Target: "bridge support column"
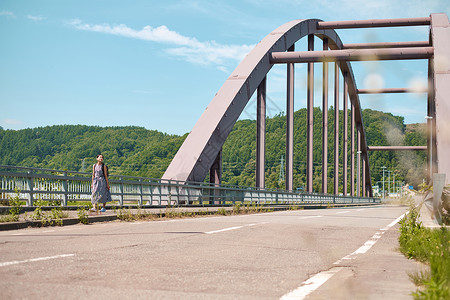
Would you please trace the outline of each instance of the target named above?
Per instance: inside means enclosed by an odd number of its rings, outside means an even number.
[[[335,63],[335,72],[334,95],[334,130],[335,128],[334,137],[334,194],[337,195],[339,194],[339,68],[338,63]]]
[[[216,188],[220,187],[221,182],[222,168],[222,148],[219,152],[210,169],[210,185],[216,187]],[[212,197],[210,197],[210,201],[214,204],[219,204],[220,190],[217,189],[213,189],[212,193]]]
[[[350,136],[351,134],[350,141],[351,139],[350,150],[350,195],[353,196],[355,195],[355,154],[355,109],[353,101],[349,101],[351,102],[351,131]]]
[[[328,63],[324,61],[323,66],[323,80],[322,78],[323,86],[323,114],[322,118],[323,122],[322,143],[322,193],[327,195],[328,191]],[[324,37],[323,42],[323,49],[324,51],[328,50],[328,39]]]
[[[344,80],[343,102],[343,180],[343,195],[346,196],[347,194],[347,182],[348,178],[347,174],[348,156],[347,158],[348,152],[348,97],[348,85],[347,80],[348,74],[344,71],[343,78],[344,76],[343,82]]]
[[[285,186],[287,191],[293,191],[293,150],[294,132],[293,134],[294,126],[293,127],[294,119],[294,64],[290,62],[287,66],[287,97],[286,120],[286,167]],[[295,51],[295,45],[294,45],[287,50],[289,51]]]
[[[357,124],[357,182],[356,189],[357,189],[356,193],[357,197],[360,197],[361,195],[361,125],[359,124]]]
[[[450,47],[450,26],[448,18],[445,14],[431,14],[431,35],[430,39],[434,49],[434,58],[430,60],[432,72],[432,101],[434,105],[433,118],[428,121],[432,124],[433,140],[433,147],[431,173],[439,173],[446,174],[445,184],[450,184],[450,159],[448,153],[450,146],[450,126],[448,120],[450,113],[450,105],[449,101],[450,87],[450,54],[448,50]]]
[[[310,193],[313,192],[313,124],[314,102],[314,63],[308,63],[307,70],[307,161],[307,172],[306,176],[307,186],[306,190]],[[308,51],[314,51],[314,34],[310,34],[308,37]]]
[[[362,180],[363,184],[362,189],[362,196],[365,197],[369,196],[367,192],[368,191],[367,186],[368,179],[367,176],[366,172],[368,171],[368,164],[367,153],[364,153],[362,157]]]
[[[261,188],[265,188],[265,143],[266,121],[266,78],[265,76],[261,83],[258,87],[257,92],[257,138],[256,161],[256,187]]]

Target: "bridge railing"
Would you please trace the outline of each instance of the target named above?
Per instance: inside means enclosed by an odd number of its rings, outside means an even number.
[[[355,197],[323,194],[312,194],[226,185],[217,186],[213,184],[186,182],[139,177],[115,175],[111,174],[109,178],[111,194],[114,204],[119,206],[130,205],[151,206],[200,205],[207,206],[220,205],[251,204],[265,205],[290,204],[350,204],[354,203],[367,204],[380,203],[380,198]],[[80,205],[90,201],[91,195],[91,173],[70,171],[0,165],[0,176],[1,180],[0,193],[0,200],[4,201],[13,196],[19,191],[19,197],[26,202],[26,206],[32,206],[36,200],[57,201],[63,206]]]

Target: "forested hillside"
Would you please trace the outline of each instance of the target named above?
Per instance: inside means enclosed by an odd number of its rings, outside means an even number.
[[[170,135],[140,127],[104,127],[77,125],[59,125],[17,131],[0,129],[0,164],[80,171],[89,171],[97,154],[102,153],[113,174],[142,176],[156,178],[160,178],[187,135],[182,136]],[[223,153],[223,182],[236,185],[253,186],[255,181],[256,141],[256,120],[242,120],[237,122],[224,146]],[[363,110],[363,116],[368,145],[426,145],[426,138],[423,124],[405,125],[403,118],[386,113],[370,110]],[[395,174],[397,179],[417,186],[425,175],[425,152],[373,152],[369,157],[372,173],[373,185],[382,178],[381,166],[385,166]],[[270,188],[284,188],[283,174],[284,169],[280,170],[285,154],[285,136],[286,129],[285,116],[279,115],[267,119],[266,132],[266,185]],[[294,188],[303,187],[305,182],[306,156],[306,109],[301,109],[294,114]],[[321,184],[322,111],[318,108],[314,108],[314,189],[319,192]],[[329,191],[333,189],[332,184],[333,171],[334,111],[330,108],[329,117]],[[342,124],[342,110],[340,119]]]

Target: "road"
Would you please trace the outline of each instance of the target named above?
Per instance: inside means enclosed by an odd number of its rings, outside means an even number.
[[[60,227],[34,228],[4,232],[0,232],[0,299],[40,299],[44,298],[63,299],[278,299],[299,299],[308,294],[311,299],[325,299],[331,294],[336,296],[336,288],[340,291],[339,298],[345,299],[351,295],[359,295],[363,299],[380,299],[380,288],[390,295],[389,299],[408,299],[409,292],[414,290],[414,286],[408,282],[405,266],[411,270],[415,267],[414,262],[408,261],[395,251],[398,225],[394,222],[408,209],[400,206],[378,206],[368,207],[286,211],[250,215],[209,217],[128,223],[118,222]],[[398,289],[394,286],[389,290],[377,284],[377,279],[382,278],[392,281],[388,276],[401,277]],[[304,284],[308,279],[316,282],[312,284]],[[324,278],[329,279],[322,284],[318,282]],[[398,262],[402,262],[396,268],[392,265]],[[355,286],[362,286],[356,291]]]

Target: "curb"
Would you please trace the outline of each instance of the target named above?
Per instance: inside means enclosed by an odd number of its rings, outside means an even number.
[[[0,223],[0,231],[22,229],[30,227],[45,227],[58,226],[56,225],[44,225],[42,221],[22,221],[20,222],[14,222]],[[88,224],[98,222],[104,222],[118,220],[117,215],[108,215],[104,216],[88,216]],[[74,225],[80,223],[80,220],[77,218],[63,218],[61,226]]]

